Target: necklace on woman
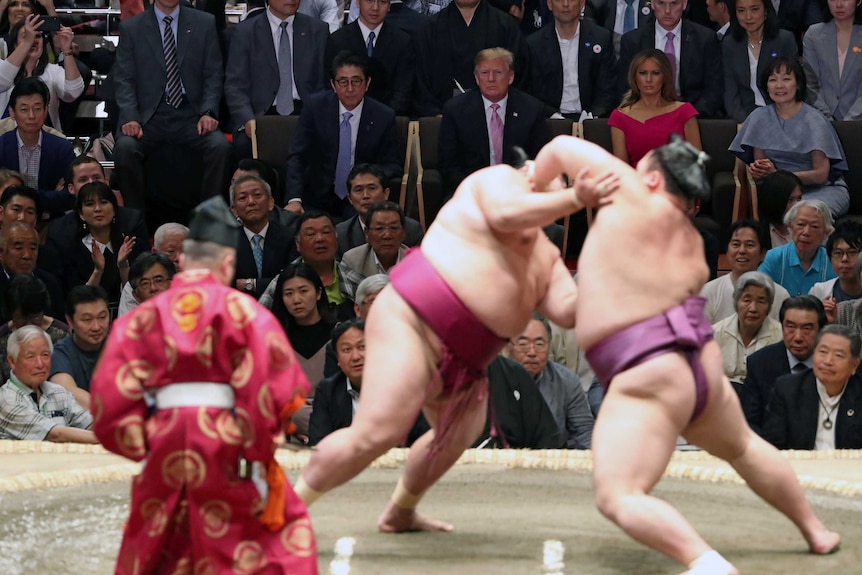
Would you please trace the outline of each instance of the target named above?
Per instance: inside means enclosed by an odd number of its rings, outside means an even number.
[[[759,40],[755,42],[749,42],[748,44],[749,48],[753,50],[759,47],[762,43],[762,39]]]

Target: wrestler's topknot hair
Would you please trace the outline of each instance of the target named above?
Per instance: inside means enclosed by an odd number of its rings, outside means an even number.
[[[710,186],[706,174],[706,164],[710,158],[705,152],[699,150],[684,140],[679,134],[671,134],[668,144],[653,150],[652,155],[665,177],[667,190],[676,195],[691,199],[708,199],[710,195]]]

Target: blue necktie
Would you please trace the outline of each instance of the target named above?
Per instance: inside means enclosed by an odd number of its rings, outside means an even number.
[[[352,134],[350,120],[353,115],[351,112],[344,112],[342,121],[339,130],[339,145],[334,185],[335,191],[339,198],[344,199],[347,195],[347,180],[351,167]]]
[[[256,234],[251,239],[253,256],[257,270],[257,277],[262,278],[262,269],[263,251],[261,243],[263,239],[262,235]]]
[[[165,58],[167,79],[166,85],[167,101],[173,108],[178,108],[182,102],[182,89],[177,56],[176,41],[171,26],[173,16],[165,16],[163,20],[165,27],[163,39],[163,46]]]
[[[633,5],[635,0],[625,0],[626,6],[624,14],[623,33],[627,33],[635,28],[635,22],[634,7]]]
[[[370,33],[368,37],[367,46],[367,56],[370,58],[373,54],[375,34],[372,30]]]
[[[294,110],[293,93],[292,86],[293,82],[292,75],[292,59],[290,41],[287,29],[288,22],[285,21],[280,24],[281,31],[278,54],[279,80],[279,84],[276,109],[280,115],[290,115]]]

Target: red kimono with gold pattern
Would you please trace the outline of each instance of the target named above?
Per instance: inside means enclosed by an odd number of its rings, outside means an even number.
[[[288,574],[318,574],[316,543],[305,505],[291,489],[274,459],[274,437],[282,433],[292,411],[303,404],[309,385],[277,320],[251,297],[223,285],[207,270],[192,270],[176,276],[170,289],[116,320],[91,382],[95,434],[108,450],[145,464],[133,481],[130,513],[115,573],[124,575],[163,574],[213,575]],[[201,406],[154,409],[144,397],[162,386],[188,382],[214,382],[232,386],[235,394],[234,409]],[[251,480],[239,477],[239,457],[264,464],[270,489],[266,503]]]

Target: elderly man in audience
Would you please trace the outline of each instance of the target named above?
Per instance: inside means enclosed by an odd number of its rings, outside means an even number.
[[[299,227],[295,242],[300,255],[293,263],[304,262],[310,265],[318,274],[323,282],[330,305],[335,309],[335,314],[340,321],[353,317],[353,306],[355,290],[364,277],[336,259],[337,241],[334,223],[332,217],[323,212],[311,210],[303,213],[300,218]],[[269,284],[259,300],[264,307],[271,308],[277,281],[275,277]]]
[[[339,223],[336,227],[338,242],[338,253],[340,257],[349,250],[367,242],[365,220],[369,208],[372,204],[389,199],[390,192],[384,170],[377,165],[364,163],[354,165],[348,176],[348,200],[355,211],[355,215]],[[412,218],[405,217],[405,234],[404,244],[411,247],[420,245],[424,232],[419,222]]]
[[[814,348],[813,369],[784,376],[777,381],[765,417],[762,436],[780,449],[812,450],[855,449],[862,448],[862,429],[857,420],[862,410],[862,379],[855,373],[860,363],[860,335],[846,326],[830,325],[821,330]]]
[[[589,19],[581,20],[581,14],[586,0],[549,0],[548,5],[553,15],[553,26],[545,26],[535,33],[528,36],[526,42],[530,50],[530,77],[529,92],[556,112],[560,112],[563,116],[579,120],[583,112],[585,117],[607,117],[617,103],[615,83],[615,58],[611,32]]]
[[[577,374],[563,366],[549,360],[549,348],[551,336],[551,328],[547,318],[535,312],[523,332],[509,341],[506,350],[508,356],[522,365],[535,381],[540,392],[548,405],[567,449],[590,449],[592,432],[595,422]]]
[[[232,183],[230,189],[230,209],[243,226],[238,238],[237,261],[233,285],[238,289],[243,290],[256,297],[260,296],[268,285],[286,265],[296,258],[296,253],[291,232],[276,221],[272,221],[269,216],[274,207],[271,186],[262,178],[252,175],[242,175]]]
[[[365,95],[370,81],[365,58],[346,51],[338,54],[331,64],[331,90],[319,92],[308,99],[299,120],[286,167],[285,184],[286,209],[299,213],[306,209],[323,210],[338,218],[353,216],[353,208],[347,200],[347,188],[348,176],[353,165],[365,162],[376,162],[383,168],[387,181],[393,177],[401,177],[403,170],[403,160],[397,146],[394,110]]]
[[[86,392],[85,399],[77,399],[85,407],[89,407],[89,396],[90,382],[109,330],[111,319],[108,309],[107,295],[100,286],[83,285],[74,287],[68,294],[66,320],[73,332],[54,346],[50,370],[50,379],[68,389],[77,388]]]
[[[400,207],[393,202],[383,201],[371,205],[367,211],[365,228],[367,243],[363,245],[353,248],[344,254],[342,262],[358,273],[365,277],[379,273],[386,274],[403,258],[407,247],[404,243],[406,232],[406,218]]]
[[[826,251],[832,267],[837,277],[824,282],[818,282],[809,290],[810,294],[823,301],[829,313],[841,302],[862,298],[862,286],[856,266],[856,260],[862,250],[862,224],[852,220],[845,220],[836,226],[826,243]]]
[[[746,375],[746,360],[749,355],[782,339],[781,324],[768,315],[773,304],[775,291],[774,282],[765,274],[758,272],[745,272],[734,285],[733,298],[737,312],[711,326],[715,332],[714,337],[721,350],[725,375],[739,392]]]
[[[834,228],[831,212],[827,204],[819,200],[801,200],[792,206],[785,216],[793,241],[788,244],[769,250],[758,269],[786,288],[790,295],[799,295],[808,293],[815,283],[822,282],[837,277],[831,265],[826,250],[822,245]]]
[[[806,371],[812,367],[814,346],[818,333],[826,325],[827,321],[822,302],[811,295],[790,297],[782,303],[780,313],[783,341],[765,347],[749,356],[747,362],[747,374],[739,396],[744,415],[749,425],[755,432],[762,434],[764,415],[777,379],[784,375]]]
[[[251,119],[265,115],[298,115],[309,96],[326,88],[324,75],[329,63],[323,59],[329,31],[325,23],[305,13],[297,13],[301,2],[294,0],[272,0],[263,17],[249,19],[232,28],[225,72],[225,100],[230,111],[232,121],[234,153],[239,159],[252,157],[251,132]]]
[[[59,280],[53,272],[38,265],[39,241],[38,231],[31,225],[23,221],[15,221],[0,227],[0,263],[2,267],[0,271],[0,306],[13,276],[24,274],[32,274],[44,283],[50,298],[50,305],[49,312],[57,317],[62,317],[64,310],[64,294]],[[0,323],[11,318],[4,306],[0,311]]]
[[[40,211],[39,199],[35,190],[22,184],[18,185],[17,184],[5,188],[0,196],[0,226],[7,223],[15,221],[22,221],[34,227],[35,227]]]
[[[761,224],[751,219],[739,219],[732,224],[731,235],[726,252],[730,268],[730,272],[705,284],[700,295],[708,300],[703,312],[709,321],[714,324],[734,314],[737,308],[733,297],[734,286],[742,274],[756,270],[761,262],[766,251],[766,246]],[[775,297],[769,316],[777,320],[781,304],[789,295],[786,289],[779,284],[775,284]]]
[[[123,315],[154,296],[170,288],[172,279],[176,272],[176,268],[171,260],[167,256],[154,252],[148,252],[138,256],[131,265],[129,272],[129,279],[122,292],[119,304],[118,315]]]
[[[161,225],[156,230],[154,236],[154,247],[153,251],[163,255],[170,259],[178,272],[182,270],[180,266],[180,256],[183,252],[183,243],[188,235],[189,228],[179,223],[170,222]]]
[[[77,403],[71,393],[62,387],[47,380],[53,347],[49,336],[40,328],[33,326],[23,326],[10,336],[7,347],[8,360],[12,367],[10,378],[0,389],[0,439],[43,440],[54,442],[99,443],[91,430],[93,420],[88,410]]]
[[[354,310],[356,317],[365,320],[377,296],[389,282],[389,278],[387,274],[373,274],[362,280],[356,289],[354,305]]]

